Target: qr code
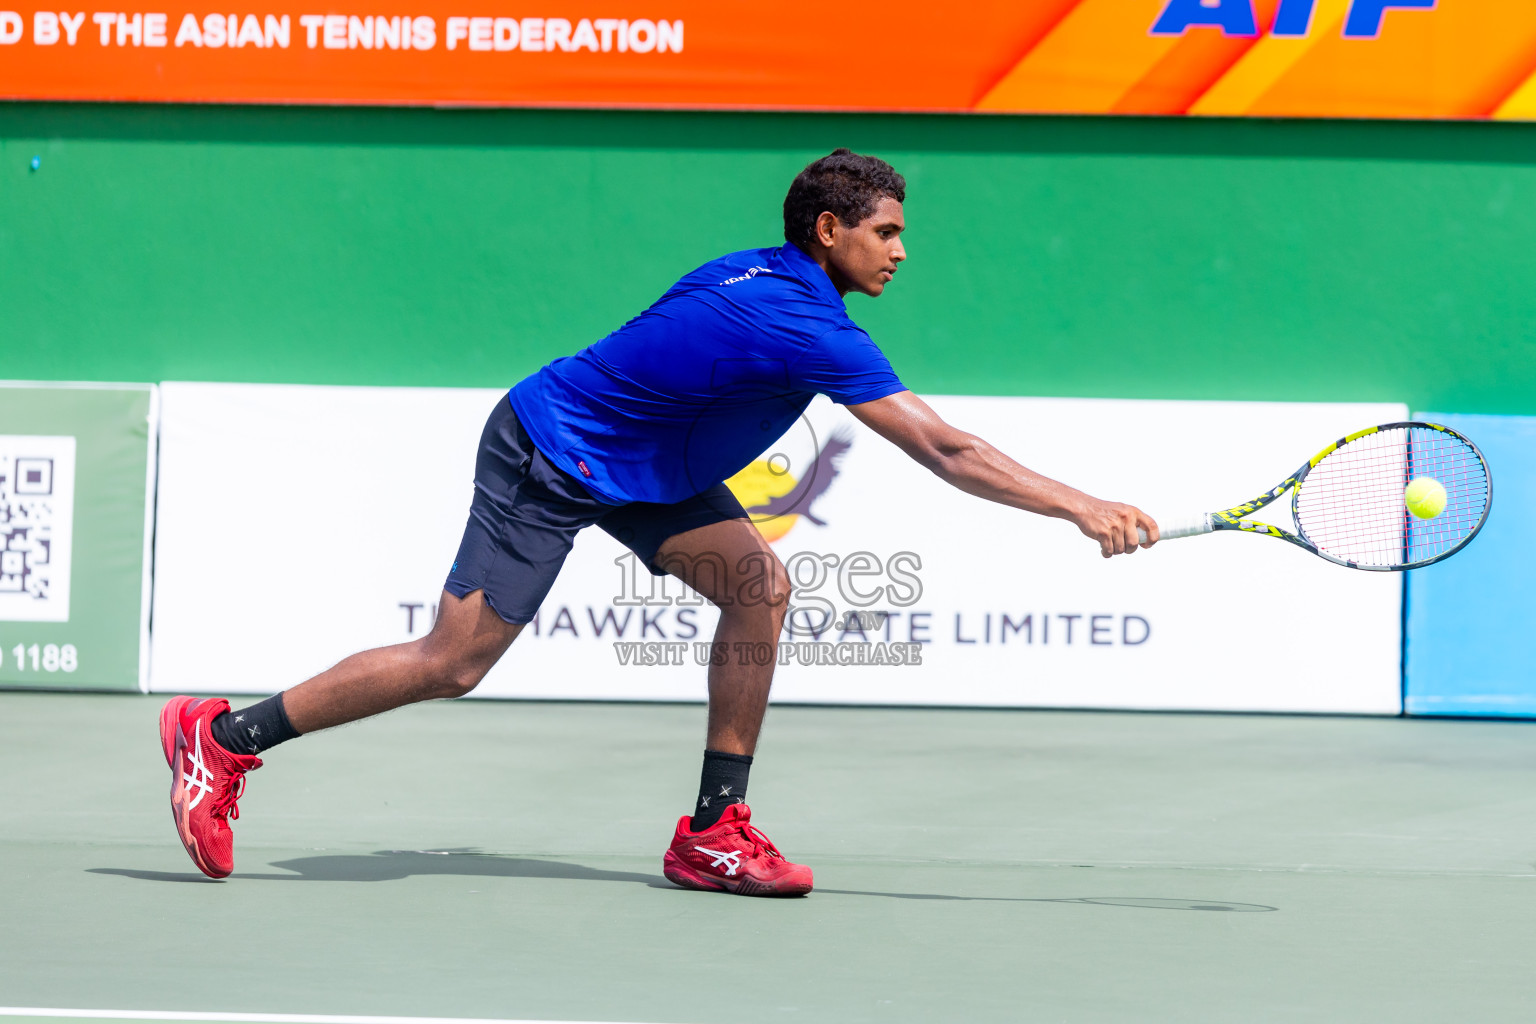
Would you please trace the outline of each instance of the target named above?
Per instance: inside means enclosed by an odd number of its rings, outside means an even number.
[[[75,437],[0,435],[0,621],[68,622],[75,465]]]

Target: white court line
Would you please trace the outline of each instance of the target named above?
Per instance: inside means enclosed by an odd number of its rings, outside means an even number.
[[[195,1021],[248,1022],[252,1024],[634,1024],[634,1022],[594,1022],[480,1018],[294,1014],[84,1009],[42,1007],[0,1007],[0,1016],[163,1021]]]

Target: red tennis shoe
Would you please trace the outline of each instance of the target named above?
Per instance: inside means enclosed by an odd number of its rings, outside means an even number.
[[[244,790],[245,773],[263,764],[257,756],[234,754],[218,744],[210,730],[211,721],[230,707],[226,700],[177,696],[164,705],[160,717],[160,734],[166,759],[172,770],[171,805],[178,836],[197,867],[209,877],[223,878],[233,870],[233,837],[228,821],[240,817],[236,802]]]
[[[807,894],[813,889],[813,875],[810,867],[789,862],[763,833],[750,823],[750,809],[745,803],[738,803],[728,807],[715,825],[697,833],[690,831],[690,816],[680,817],[670,848],[663,857],[664,874],[673,883],[686,888],[726,892],[750,896],[795,896]]]

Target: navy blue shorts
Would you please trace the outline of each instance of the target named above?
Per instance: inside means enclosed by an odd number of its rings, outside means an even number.
[[[487,603],[507,622],[517,624],[531,621],[555,580],[580,530],[595,524],[628,547],[655,576],[665,574],[653,563],[660,546],[674,535],[722,521],[748,518],[744,508],[723,483],[675,504],[635,503],[616,505],[597,500],[575,478],[553,465],[534,445],[506,398],[500,399],[485,425],[477,458],[473,502],[458,553],[444,588],[459,598],[483,589]]]

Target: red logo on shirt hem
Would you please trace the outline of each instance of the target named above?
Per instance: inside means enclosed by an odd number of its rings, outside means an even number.
[[[593,475],[584,461],[578,460],[577,464],[578,468],[583,475],[589,478]]]

